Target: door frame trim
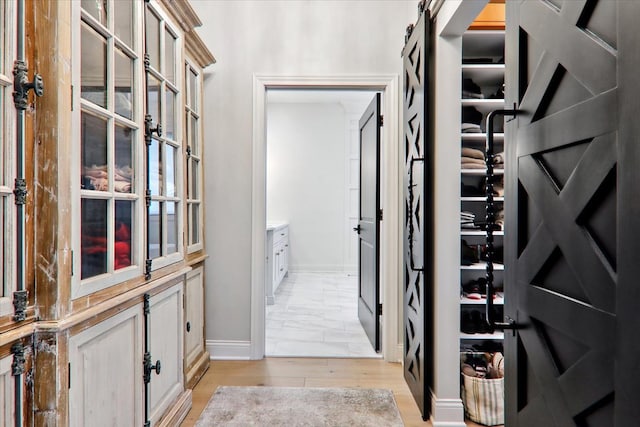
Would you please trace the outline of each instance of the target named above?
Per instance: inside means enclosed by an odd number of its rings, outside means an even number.
[[[381,295],[386,310],[382,319],[382,355],[386,361],[399,362],[402,356],[402,345],[399,334],[400,314],[399,305],[402,279],[400,266],[402,261],[402,232],[399,214],[402,202],[399,149],[400,131],[399,124],[400,98],[398,93],[399,85],[399,74],[367,75],[297,76],[284,76],[253,74],[252,192],[251,290],[251,326],[250,359],[262,359],[265,354],[265,294],[264,290],[266,249],[265,227],[266,223],[266,91],[270,88],[323,89],[357,90],[361,89],[380,90],[383,94],[383,113],[386,119],[381,134],[381,206],[384,211],[384,219],[380,224],[381,241],[380,254],[380,279]]]

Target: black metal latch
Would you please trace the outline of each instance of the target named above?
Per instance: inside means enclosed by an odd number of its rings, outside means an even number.
[[[151,377],[151,371],[155,371],[158,376],[161,370],[161,363],[158,359],[155,364],[152,364],[151,359],[151,354],[148,352],[144,354],[144,383],[146,384],[150,383]]]
[[[18,59],[14,64],[13,74],[14,76],[14,88],[13,95],[15,107],[20,110],[26,110],[28,106],[27,97],[28,99],[28,92],[33,89],[36,96],[41,97],[44,93],[44,84],[41,75],[34,72],[33,81],[29,83],[28,74],[28,69],[24,61]]]

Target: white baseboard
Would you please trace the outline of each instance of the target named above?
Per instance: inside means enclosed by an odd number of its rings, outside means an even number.
[[[439,399],[432,394],[432,412],[430,421],[434,427],[466,427],[464,420],[464,408],[461,399]]]
[[[251,360],[251,348],[250,341],[237,341],[215,340],[206,340],[206,347],[211,356],[211,360]]]

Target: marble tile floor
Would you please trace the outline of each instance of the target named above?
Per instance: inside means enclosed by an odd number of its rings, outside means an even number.
[[[275,304],[266,306],[266,356],[275,357],[299,357],[380,358],[381,354],[375,352],[366,335],[357,317],[357,276],[344,273],[325,273],[291,272],[283,280],[275,293]]]

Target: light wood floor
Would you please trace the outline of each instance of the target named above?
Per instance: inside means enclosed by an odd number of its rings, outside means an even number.
[[[394,363],[390,363],[377,359],[294,358],[266,358],[261,360],[251,361],[211,361],[209,369],[193,390],[193,406],[181,426],[189,427],[194,425],[216,388],[221,385],[252,386],[332,387],[350,387],[383,388],[392,390],[402,418],[406,427],[431,427],[431,423],[423,421],[416,405],[403,378],[402,365]],[[476,426],[473,422],[467,426]]]

